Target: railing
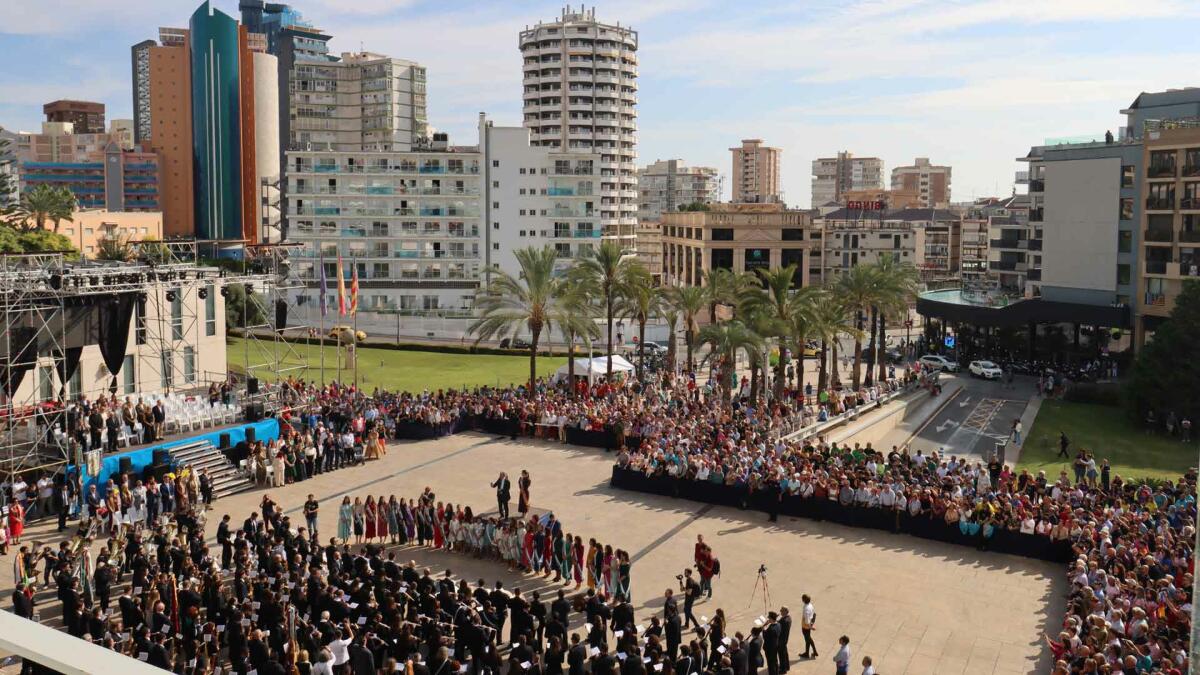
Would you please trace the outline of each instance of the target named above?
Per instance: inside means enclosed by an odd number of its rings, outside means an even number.
[[[1180,210],[1195,210],[1200,209],[1200,198],[1191,198],[1185,197],[1180,200]]]
[[[1044,179],[1030,179],[1028,182],[1029,188],[1029,192],[1044,192],[1045,184]]]
[[[1183,243],[1200,243],[1200,231],[1192,230],[1184,230],[1179,233],[1179,241]]]
[[[1028,250],[1035,251],[1041,251],[1043,246],[1043,239],[1032,239],[1028,240]]]
[[[989,243],[990,247],[995,248],[1026,248],[1028,240],[1020,239],[1009,239],[999,238],[997,239],[991,239]]]
[[[1186,164],[1183,166],[1182,177],[1193,177],[1200,176],[1200,164]]]
[[[1029,213],[1029,222],[1043,222],[1044,218],[1044,211],[1041,207],[1036,209],[1031,209]]]
[[[478,166],[454,167],[431,167],[412,165],[330,165],[326,164],[306,165],[302,164],[292,170],[301,173],[336,173],[353,174],[376,173],[427,174],[477,175],[479,170]]]
[[[1027,279],[1031,281],[1041,281],[1041,269],[1031,269],[1027,271]]]
[[[1145,273],[1149,274],[1162,275],[1166,275],[1167,261],[1154,260],[1145,262]]]
[[[1144,230],[1144,240],[1150,242],[1173,242],[1174,238],[1174,234],[1171,229],[1152,228]]]
[[[1147,292],[1145,295],[1145,300],[1143,304],[1155,306],[1165,306],[1166,294]]]
[[[1145,204],[1147,210],[1172,210],[1174,207],[1174,196],[1168,198],[1148,197],[1147,196]]]
[[[1168,177],[1174,177],[1176,174],[1176,165],[1172,161],[1171,163],[1161,164],[1151,164],[1147,169],[1147,174],[1149,178]]]

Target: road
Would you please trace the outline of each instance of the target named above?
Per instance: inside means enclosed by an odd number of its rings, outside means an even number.
[[[927,452],[941,448],[946,454],[988,459],[998,443],[1004,443],[1010,436],[1013,421],[1021,416],[1036,386],[1032,378],[1018,376],[1011,386],[1001,382],[977,379],[965,373],[956,376],[942,375],[943,390],[955,389],[952,385],[962,386],[960,390],[919,430],[910,443],[914,453],[918,448]]]

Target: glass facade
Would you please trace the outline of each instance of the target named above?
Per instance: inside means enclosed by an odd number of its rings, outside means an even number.
[[[239,62],[239,30],[237,21],[205,2],[192,16],[189,24],[192,74],[192,107],[196,236],[200,239],[241,239],[241,158]]]

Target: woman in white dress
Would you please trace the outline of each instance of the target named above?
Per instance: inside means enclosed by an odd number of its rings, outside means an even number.
[[[145,527],[147,515],[147,490],[140,480],[135,482],[134,488],[131,490],[133,503],[130,512],[130,516],[131,524],[135,532],[139,531]]]

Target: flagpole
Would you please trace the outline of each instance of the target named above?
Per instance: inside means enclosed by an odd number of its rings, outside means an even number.
[[[325,359],[324,342],[326,335],[324,332],[324,321],[327,311],[327,279],[324,266],[324,258],[322,253],[319,260],[320,270],[320,287],[318,296],[320,305],[319,312],[319,316],[320,332],[318,336],[319,340],[320,360],[320,370],[321,388],[324,389],[326,383],[325,376]]]

